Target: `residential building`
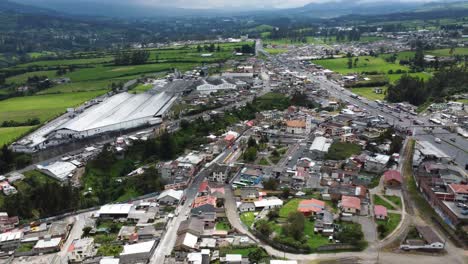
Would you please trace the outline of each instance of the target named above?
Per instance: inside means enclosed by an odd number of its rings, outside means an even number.
[[[255,188],[243,188],[241,189],[240,190],[240,197],[242,202],[245,203],[252,203],[258,200],[259,198],[259,193],[257,189]]]
[[[40,254],[42,253],[42,254],[60,251],[61,247],[63,243],[63,239],[61,237],[57,237],[53,238],[51,236],[47,235],[42,239],[38,240],[34,247],[33,248],[33,252]]]
[[[314,232],[322,233],[324,235],[330,235],[334,233],[334,215],[330,212],[326,210],[322,210],[321,212],[317,213],[315,222],[314,227]]]
[[[321,212],[325,207],[325,202],[315,199],[310,199],[308,200],[303,200],[299,203],[298,208],[297,210],[307,216],[315,215]]]
[[[341,199],[340,207],[343,213],[357,214],[360,212],[361,208],[361,201],[359,198],[350,196],[342,196],[342,201]]]
[[[127,218],[133,206],[132,204],[110,204],[102,206],[101,206],[100,210],[94,215],[97,217],[106,219],[123,218]]]
[[[333,142],[333,140],[332,139],[328,139],[324,137],[320,136],[319,136],[315,138],[309,150],[315,159],[316,158],[322,158],[328,153],[329,149]]]
[[[286,132],[291,134],[295,134],[302,135],[307,133],[306,124],[307,123],[303,120],[288,120],[290,121],[286,121]]]
[[[93,238],[83,238],[73,241],[73,242],[69,252],[69,256],[68,257],[69,263],[80,263],[89,258],[90,258],[94,257],[97,253],[97,251],[95,247],[94,240]]]
[[[229,172],[229,167],[225,165],[221,165],[217,163],[215,163],[211,168],[212,172],[210,173],[209,180],[212,182],[224,183],[227,180]]]
[[[403,244],[399,246],[401,249],[406,250],[416,249],[416,250],[420,249],[425,250],[442,250],[445,246],[445,242],[435,233],[431,227],[427,226],[415,226],[420,236],[420,239],[409,239],[405,240]]]
[[[381,174],[384,171],[390,159],[390,156],[381,154],[375,154],[367,156],[364,167],[365,171]]]
[[[400,172],[396,170],[389,170],[384,173],[384,183],[386,187],[393,188],[397,188],[401,187],[402,181],[402,177]]]
[[[152,255],[157,245],[156,240],[151,240],[153,241],[148,241],[124,246],[123,251],[120,255],[120,264],[147,263]]]
[[[276,197],[271,197],[267,198],[264,198],[260,200],[256,201],[254,201],[254,206],[255,204],[256,209],[268,209],[279,208],[283,206],[283,201],[280,199]]]
[[[375,218],[380,220],[384,220],[388,217],[387,208],[381,205],[375,205],[374,208],[374,212]]]
[[[169,205],[178,204],[181,200],[183,196],[184,192],[185,191],[180,190],[169,189],[164,191],[157,197],[157,201],[161,204],[171,204]]]
[[[17,216],[9,217],[7,212],[0,212],[0,232],[3,233],[11,230],[15,228],[19,223],[19,219]]]

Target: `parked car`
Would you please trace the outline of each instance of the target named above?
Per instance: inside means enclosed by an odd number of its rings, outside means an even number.
[[[440,144],[442,142],[440,138],[435,138],[435,142]]]

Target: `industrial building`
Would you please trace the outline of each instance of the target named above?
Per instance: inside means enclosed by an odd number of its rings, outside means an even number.
[[[47,123],[43,126],[20,140],[12,144],[12,151],[19,152],[32,153],[51,146],[59,145],[72,139],[80,139],[108,132],[119,131],[135,128],[147,125],[154,125],[162,122],[163,117],[177,99],[177,91],[181,90],[185,88],[185,83],[174,82],[169,85],[167,89],[174,88],[175,93],[163,91],[157,92],[150,92],[138,94],[120,93],[109,97],[105,96],[98,99],[94,99],[75,109],[68,109],[67,113]],[[160,88],[160,85],[154,85]]]
[[[161,118],[163,114],[171,105],[175,99],[175,97],[165,92],[154,95],[147,93],[138,94],[122,93],[116,95],[109,98],[103,102],[86,110],[59,127],[54,132],[56,138],[84,138],[107,132],[123,130],[145,125],[153,125],[161,122]]]

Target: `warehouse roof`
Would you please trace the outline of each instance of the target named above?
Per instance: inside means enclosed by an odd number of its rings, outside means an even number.
[[[125,245],[123,251],[120,255],[138,254],[141,253],[150,253],[153,248],[156,242],[157,241],[153,240],[151,241],[150,241],[139,243],[129,245]]]
[[[41,165],[37,165],[38,170],[42,170],[48,174],[61,180],[62,180],[66,179],[68,175],[74,171],[77,167],[73,164],[69,162],[67,162],[57,161],[57,162],[43,166]]]
[[[102,215],[102,214],[106,215],[111,214],[111,215],[120,214],[124,214],[128,215],[133,205],[131,204],[109,204],[101,207],[99,211],[98,210],[97,215]]]
[[[137,94],[121,93],[113,96],[107,99],[103,102],[86,110],[81,114],[62,125],[57,129],[66,129],[76,131],[83,131],[111,125],[133,120],[155,116],[173,97],[169,94],[164,92],[154,95],[147,93]]]
[[[316,137],[313,142],[310,148],[310,151],[318,151],[327,153],[331,145],[331,140],[328,139],[324,137]]]

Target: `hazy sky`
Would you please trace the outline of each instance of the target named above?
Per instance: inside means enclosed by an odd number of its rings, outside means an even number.
[[[33,0],[13,0],[19,2],[37,3],[44,2],[57,2],[66,3],[67,1],[72,2],[90,2],[111,3],[134,4],[156,6],[176,7],[183,8],[217,9],[220,8],[284,8],[299,7],[314,2],[335,2],[340,0]],[[346,2],[354,1],[359,2],[388,2],[389,0],[346,0]],[[417,1],[420,2],[426,2],[431,0],[391,0],[390,1],[413,2]]]

